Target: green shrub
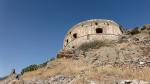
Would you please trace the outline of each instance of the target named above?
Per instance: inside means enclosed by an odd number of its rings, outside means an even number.
[[[93,49],[97,49],[103,46],[106,46],[106,43],[103,41],[99,41],[97,40],[95,41],[84,43],[81,45],[80,45],[78,49],[83,50]]]
[[[38,64],[33,64],[23,69],[22,68],[21,74],[25,74],[23,73],[28,72],[36,70],[40,68],[42,68],[46,66],[49,61],[51,61],[55,60],[55,58],[51,58],[51,59],[41,64],[36,65]]]
[[[37,70],[39,66],[35,64],[31,65],[25,68],[21,71],[21,74],[25,73],[23,72],[28,72],[32,71]]]
[[[52,61],[56,59],[54,57],[49,60],[50,61]]]
[[[141,30],[145,30],[146,28],[144,25],[141,29]]]
[[[140,33],[140,30],[139,32],[138,27],[137,27],[131,31],[130,32],[131,35],[134,35]]]
[[[55,58],[52,58],[47,61],[43,63],[38,65],[38,68],[42,68],[46,66],[48,62],[55,60]]]
[[[41,68],[46,66],[48,62],[49,61],[47,61],[43,63],[38,65],[38,68]]]
[[[57,54],[56,58],[58,58],[58,59],[63,57],[59,54]]]

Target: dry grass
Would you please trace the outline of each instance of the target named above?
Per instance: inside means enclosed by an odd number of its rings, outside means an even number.
[[[84,43],[81,45],[80,45],[78,49],[80,50],[84,50],[83,51],[85,50],[92,49],[98,49],[103,46],[108,46],[108,42],[107,44],[106,41],[103,41],[95,40],[91,42]]]
[[[88,78],[94,80],[125,80],[130,79],[130,80],[134,79],[141,80],[149,80],[150,78],[150,69],[149,67],[141,69],[135,69],[132,67],[128,68],[122,67],[109,67],[105,66],[103,67],[97,67],[93,69],[91,69],[91,70],[88,74]]]
[[[101,80],[105,81],[103,80],[118,80],[127,79],[125,80],[130,79],[131,81],[131,79],[148,80],[150,79],[150,68],[148,67],[141,69],[136,69],[133,67],[132,66],[128,67],[118,67],[106,66],[94,67],[91,65],[86,63],[82,60],[63,59],[58,59],[56,60],[51,62],[51,65],[56,65],[53,67],[45,70],[45,68],[37,70],[32,72],[28,72],[23,75],[22,77],[24,80],[28,80],[35,76],[37,77],[38,76],[44,78],[48,77],[49,76],[54,76],[60,74],[76,76],[80,74],[83,70],[85,73],[85,75],[88,79],[101,81]]]
[[[21,78],[24,80],[29,80],[34,77],[37,76],[41,76],[42,72],[44,69],[42,68],[34,71],[28,72],[27,72],[24,74],[23,75]]]
[[[23,81],[24,80],[28,80],[34,77],[34,76],[38,77],[37,76],[41,77],[42,75],[42,78],[45,77],[58,75],[59,74],[70,75],[74,76],[78,74],[83,70],[91,68],[90,67],[90,65],[88,65],[85,63],[83,62],[85,61],[79,60],[65,59],[61,58],[63,59],[58,59],[54,61],[50,62],[52,63],[50,64],[55,66],[51,68],[49,68],[45,70],[45,68],[40,69],[35,71],[23,73],[25,74],[22,76]]]

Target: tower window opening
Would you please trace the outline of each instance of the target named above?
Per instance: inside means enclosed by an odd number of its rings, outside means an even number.
[[[96,31],[96,33],[103,33],[103,29],[101,28],[97,28]]]
[[[109,25],[109,23],[107,22],[108,27]]]
[[[98,25],[97,21],[96,23],[95,21],[95,25]]]
[[[77,38],[77,33],[73,34],[73,37],[76,38]]]
[[[68,44],[68,39],[66,41]]]

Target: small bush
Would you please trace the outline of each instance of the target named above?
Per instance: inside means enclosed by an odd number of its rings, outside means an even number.
[[[33,71],[38,69],[39,66],[35,64],[34,64],[32,65],[31,65],[25,68],[21,71],[21,75],[22,74],[25,72]]]
[[[36,70],[40,68],[42,68],[46,66],[49,61],[51,61],[55,60],[55,58],[51,58],[51,59],[41,64],[36,65],[38,64],[33,64],[23,69],[22,68],[21,74],[25,74],[23,73],[28,72]]]
[[[63,57],[59,54],[57,54],[56,58],[58,59]]]
[[[140,33],[140,30],[139,32],[138,27],[137,27],[131,31],[130,32],[131,35],[134,35]]]
[[[79,47],[80,50],[84,50],[93,49],[97,49],[103,46],[106,46],[106,43],[102,41],[91,41],[93,42],[84,43],[80,46]]]
[[[146,28],[144,25],[141,29],[141,30],[145,30]]]
[[[49,61],[47,61],[43,63],[38,65],[38,68],[41,68],[46,66],[48,62]]]

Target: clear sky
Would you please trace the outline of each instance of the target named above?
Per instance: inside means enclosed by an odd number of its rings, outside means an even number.
[[[84,20],[96,18],[107,19],[111,19],[123,25],[123,27],[128,28],[132,28],[137,26],[141,26],[141,25],[150,23],[150,0],[0,0],[0,76],[3,76],[9,74],[12,69],[15,68],[18,72],[22,71],[20,70],[30,64],[38,64],[43,62],[47,59],[56,56],[56,54],[62,47],[64,36],[68,29],[77,23]]]

